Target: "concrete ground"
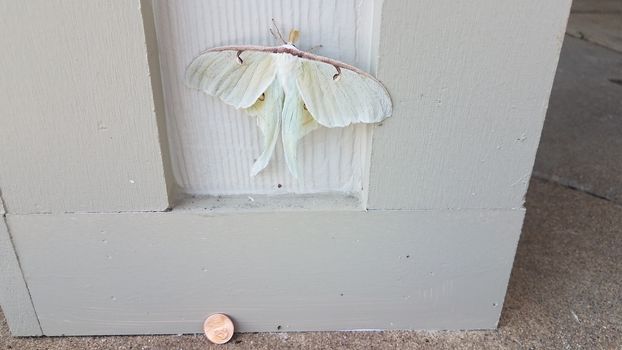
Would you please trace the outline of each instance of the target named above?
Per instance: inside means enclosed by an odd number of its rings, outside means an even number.
[[[616,25],[620,28],[611,32],[608,37],[615,37],[620,41],[620,45],[611,48],[602,46],[600,36],[579,38],[566,36],[549,105],[549,111],[546,118],[534,171],[535,176],[557,182],[622,204],[622,0],[615,0],[616,8],[613,1],[602,0],[602,9],[614,8],[613,12],[589,13],[604,26],[598,30],[608,32],[608,28]],[[571,13],[568,31],[598,33],[593,28],[593,24],[584,25],[573,19],[577,16],[584,16],[589,9],[588,4],[598,3],[598,1],[576,2],[574,7],[582,10],[578,13]],[[615,24],[610,24],[612,16],[616,18]]]
[[[622,53],[622,1],[618,0],[573,0],[572,12],[568,22],[567,33],[572,36],[586,40],[617,51]]]
[[[527,198],[527,214],[498,330],[458,332],[414,332],[402,331],[357,333],[349,332],[239,334],[226,346],[209,345],[203,335],[110,337],[14,338],[10,336],[4,318],[0,317],[0,349],[325,349],[622,349],[622,29],[622,0],[575,0],[568,31],[573,37],[566,37],[534,172]]]

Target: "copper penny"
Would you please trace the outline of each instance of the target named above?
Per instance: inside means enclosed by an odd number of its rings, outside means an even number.
[[[210,315],[205,321],[204,324],[204,332],[206,336],[212,343],[219,344],[223,344],[228,342],[232,337],[234,333],[234,326],[232,321],[227,315],[218,313]]]

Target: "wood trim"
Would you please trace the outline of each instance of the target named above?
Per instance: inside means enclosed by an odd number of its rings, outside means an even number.
[[[45,335],[144,334],[200,333],[206,316],[216,312],[228,313],[235,321],[240,332],[369,329],[494,329],[501,311],[524,210],[371,211],[255,213],[224,215],[172,210],[172,212],[97,214],[8,215],[8,220],[38,315]],[[46,245],[40,243],[41,237],[46,237]]]
[[[403,1],[385,0],[383,7],[380,28],[376,78],[384,82],[393,100],[393,116],[374,129],[368,200],[369,209],[520,208],[523,204],[537,148],[570,8],[570,0],[496,2],[492,1],[458,2],[449,0]]]
[[[3,2],[2,10],[7,19],[0,22],[0,47],[10,48],[0,59],[0,90],[5,91],[0,98],[0,108],[3,112],[3,126],[0,130],[3,145],[0,149],[0,179],[7,211],[11,213],[109,212],[165,210],[169,205],[169,199],[158,126],[157,106],[154,95],[140,0],[133,1],[44,3],[22,2]]]

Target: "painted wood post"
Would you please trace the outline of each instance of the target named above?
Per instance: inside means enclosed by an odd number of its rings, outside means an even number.
[[[37,213],[149,211],[166,209],[169,205],[162,148],[160,146],[158,106],[158,84],[153,84],[149,75],[158,73],[149,66],[140,2],[136,1],[115,1],[96,4],[76,1],[3,1],[0,5],[2,16],[0,46],[6,49],[0,59],[2,67],[2,100],[3,122],[0,130],[2,166],[0,173],[4,200],[8,213]]]
[[[161,2],[120,0],[101,3],[59,0],[34,2],[0,1],[0,46],[7,50],[0,58],[1,162],[0,181],[6,212],[0,226],[1,302],[14,335],[198,333],[206,316],[220,311],[232,316],[239,332],[365,329],[483,329],[497,326],[524,214],[523,204],[570,6],[570,0],[500,2],[488,0],[463,3],[447,0],[400,1],[324,0],[315,2],[270,0],[253,1]],[[395,115],[377,128],[349,129],[338,135],[317,134],[312,139],[325,147],[302,146],[309,171],[311,182],[295,183],[280,174],[278,163],[271,176],[252,184],[240,167],[257,149],[249,118],[197,98],[207,98],[176,88],[186,56],[206,45],[268,40],[265,33],[255,33],[273,17],[280,17],[284,26],[299,27],[307,44],[330,43],[325,52],[369,69],[386,85],[394,101]],[[249,143],[229,155],[226,143],[250,136]],[[202,139],[214,127],[230,135],[215,134],[213,150]],[[202,125],[203,111],[213,123]],[[201,160],[203,153],[217,158]]]

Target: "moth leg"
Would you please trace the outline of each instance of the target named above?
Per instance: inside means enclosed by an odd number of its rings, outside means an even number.
[[[238,50],[240,51],[237,51],[236,58],[237,62],[241,65],[244,62],[240,56],[243,51],[242,50]]]
[[[339,81],[341,78],[341,68],[338,66],[333,66],[336,68],[337,74],[334,75],[333,78],[334,81]]]

